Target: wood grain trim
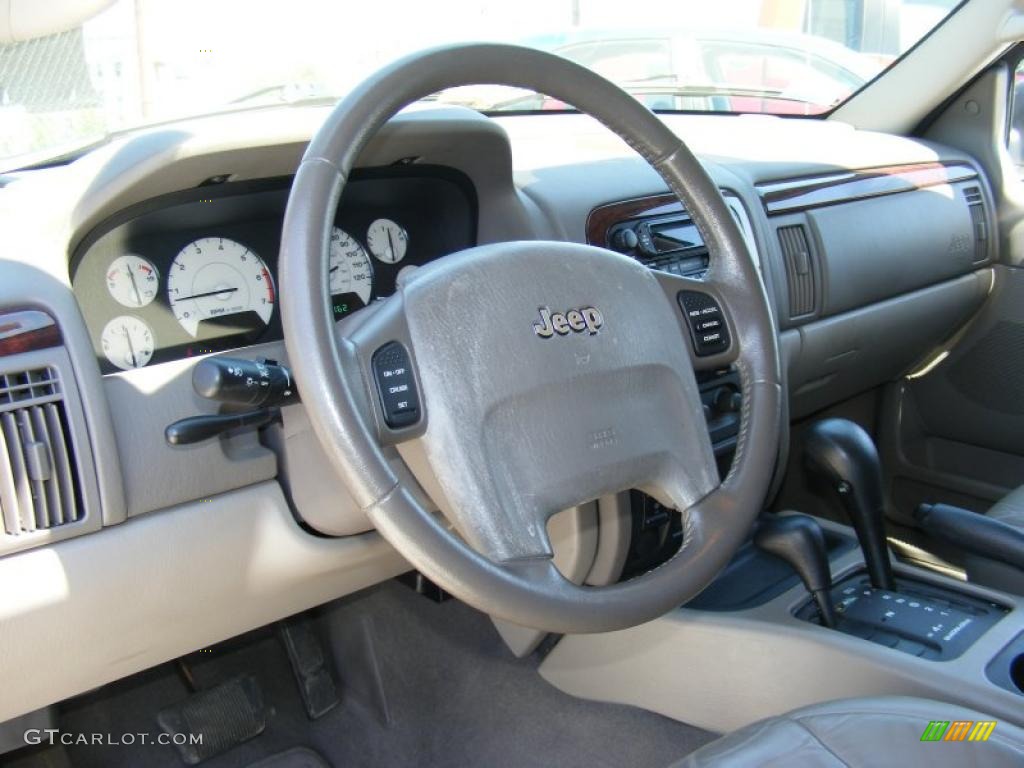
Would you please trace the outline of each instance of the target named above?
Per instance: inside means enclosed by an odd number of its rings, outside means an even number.
[[[62,345],[63,341],[61,331],[51,316],[39,310],[27,310],[0,315],[0,357]]]
[[[966,162],[929,162],[923,163],[874,167],[820,176],[792,179],[756,185],[766,211],[770,214],[798,211],[821,206],[916,190],[973,179],[978,176],[976,170]]]
[[[643,215],[657,215],[678,213],[684,210],[674,194],[661,194],[601,205],[589,213],[586,225],[586,237],[588,244],[601,247],[609,247],[608,234],[610,228],[623,221]]]

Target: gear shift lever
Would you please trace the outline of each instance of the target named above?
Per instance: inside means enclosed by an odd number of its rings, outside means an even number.
[[[757,547],[784,560],[793,567],[816,602],[824,626],[834,628],[837,622],[831,593],[832,582],[824,535],[819,525],[811,517],[804,515],[787,515],[781,517],[773,516],[763,521],[754,536],[754,542]]]
[[[895,588],[886,542],[883,517],[883,497],[880,462],[874,443],[864,429],[849,420],[834,418],[817,422],[810,427],[805,441],[805,466],[810,473],[825,480],[838,496],[852,522],[863,552],[866,566],[872,585],[879,589],[891,590]]]

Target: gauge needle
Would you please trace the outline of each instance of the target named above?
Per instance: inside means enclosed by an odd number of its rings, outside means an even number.
[[[191,299],[195,299],[237,291],[238,287],[232,287],[230,288],[225,288],[189,296],[179,297],[175,297],[174,301],[176,302]]]
[[[138,306],[142,307],[142,302],[141,298],[136,282],[134,275],[130,267],[126,267],[126,270],[129,276],[135,295]]]
[[[391,230],[389,228],[387,231],[390,255],[390,260],[393,264],[396,261],[394,244]]]
[[[329,273],[333,273],[339,269],[339,266],[334,266],[329,269]]]
[[[126,326],[122,327],[128,347],[133,369],[138,367],[130,334]]]

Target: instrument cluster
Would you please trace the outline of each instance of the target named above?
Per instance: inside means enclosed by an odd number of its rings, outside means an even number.
[[[276,279],[280,234],[290,179],[228,183],[165,196],[130,208],[103,224],[87,237],[72,258],[72,284],[91,334],[102,371],[107,373],[281,338]],[[475,244],[476,197],[468,178],[450,169],[424,166],[400,166],[356,172],[346,187],[330,236],[329,281],[332,309],[336,320],[393,293],[399,273]]]

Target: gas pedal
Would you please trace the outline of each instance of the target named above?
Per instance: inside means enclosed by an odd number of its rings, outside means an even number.
[[[320,718],[339,704],[338,689],[328,663],[326,654],[322,643],[314,631],[311,620],[301,617],[283,621],[278,624],[278,634],[287,652],[295,678],[309,718],[313,720]]]

